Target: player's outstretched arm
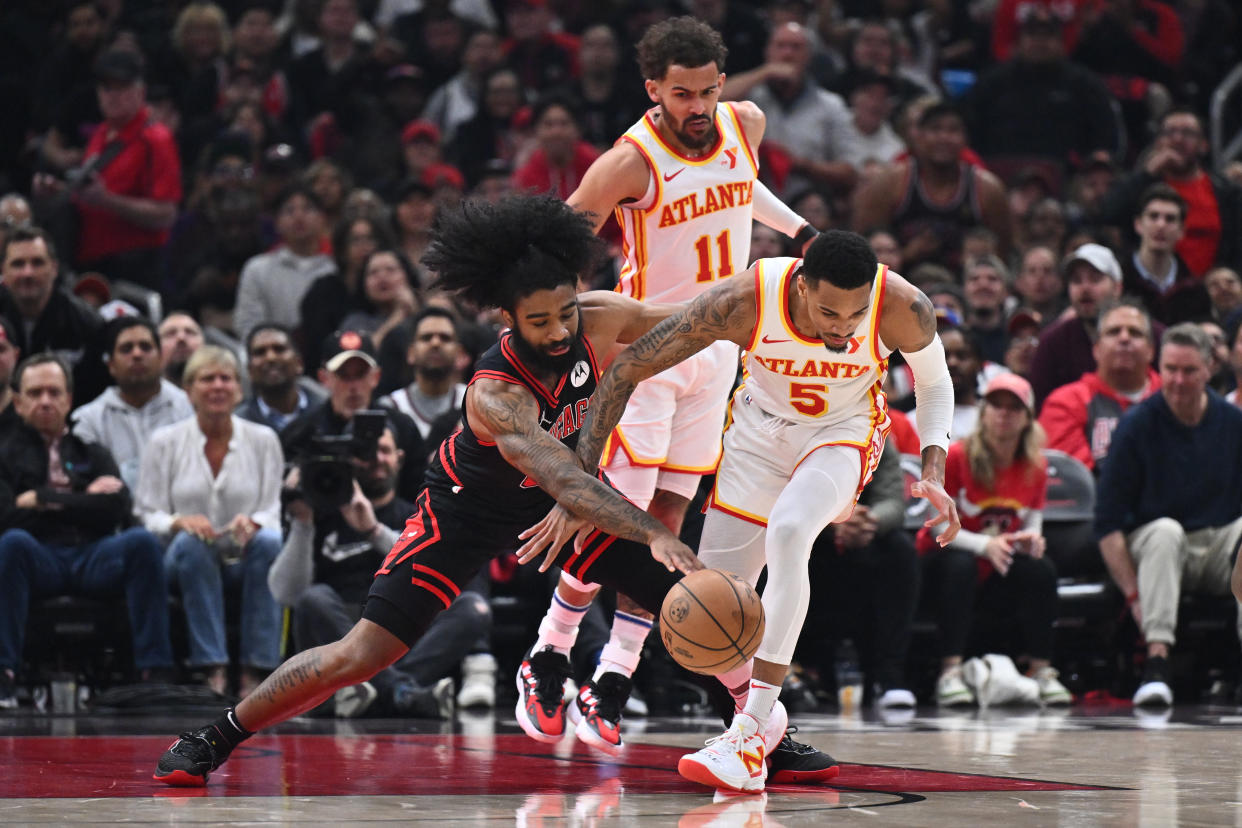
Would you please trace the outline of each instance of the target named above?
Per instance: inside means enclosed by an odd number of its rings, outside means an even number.
[[[583,471],[570,450],[540,427],[538,405],[528,389],[498,380],[479,380],[471,386],[467,403],[467,417],[481,438],[494,440],[506,461],[527,475],[569,511],[590,521],[605,532],[646,544],[668,569],[689,572],[702,567],[690,549],[679,543],[659,521],[627,501],[599,480]]]
[[[682,311],[664,320],[619,354],[602,377],[580,432],[577,453],[587,471],[595,473],[606,439],[616,426],[633,391],[638,383],[682,361],[717,341],[730,340],[745,348],[756,323],[755,279],[753,269],[722,282],[699,296]]]
[[[578,211],[589,215],[597,232],[617,205],[642,198],[647,191],[650,175],[650,170],[638,150],[628,142],[620,141],[591,164],[575,192],[567,199],[567,203]]]

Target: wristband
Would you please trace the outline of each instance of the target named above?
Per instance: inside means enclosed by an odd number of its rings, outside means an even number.
[[[793,237],[793,241],[798,247],[798,252],[800,253],[806,242],[814,238],[819,235],[819,231],[814,228],[808,221],[802,227]]]

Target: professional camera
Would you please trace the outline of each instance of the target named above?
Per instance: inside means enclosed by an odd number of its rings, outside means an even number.
[[[355,461],[370,462],[375,461],[378,442],[387,423],[387,414],[379,410],[360,410],[353,415],[351,434],[335,435],[317,435],[312,438],[311,448],[299,458],[300,480],[299,488],[282,490],[282,502],[286,504],[297,499],[305,500],[317,514],[341,508],[352,500],[355,474]]]

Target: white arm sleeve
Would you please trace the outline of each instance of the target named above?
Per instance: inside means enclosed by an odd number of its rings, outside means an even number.
[[[912,353],[902,353],[914,377],[917,428],[922,450],[935,445],[948,451],[954,406],[953,387],[948,371],[943,346],[937,333],[931,342],[924,348]]]
[[[756,179],[754,186],[752,208],[755,219],[793,239],[802,226],[808,223],[790,208],[774,194],[760,181]]]

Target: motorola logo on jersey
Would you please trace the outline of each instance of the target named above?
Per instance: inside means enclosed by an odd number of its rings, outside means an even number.
[[[579,388],[586,382],[590,375],[590,367],[586,361],[578,361],[573,368],[570,374],[570,381],[573,387]]]

